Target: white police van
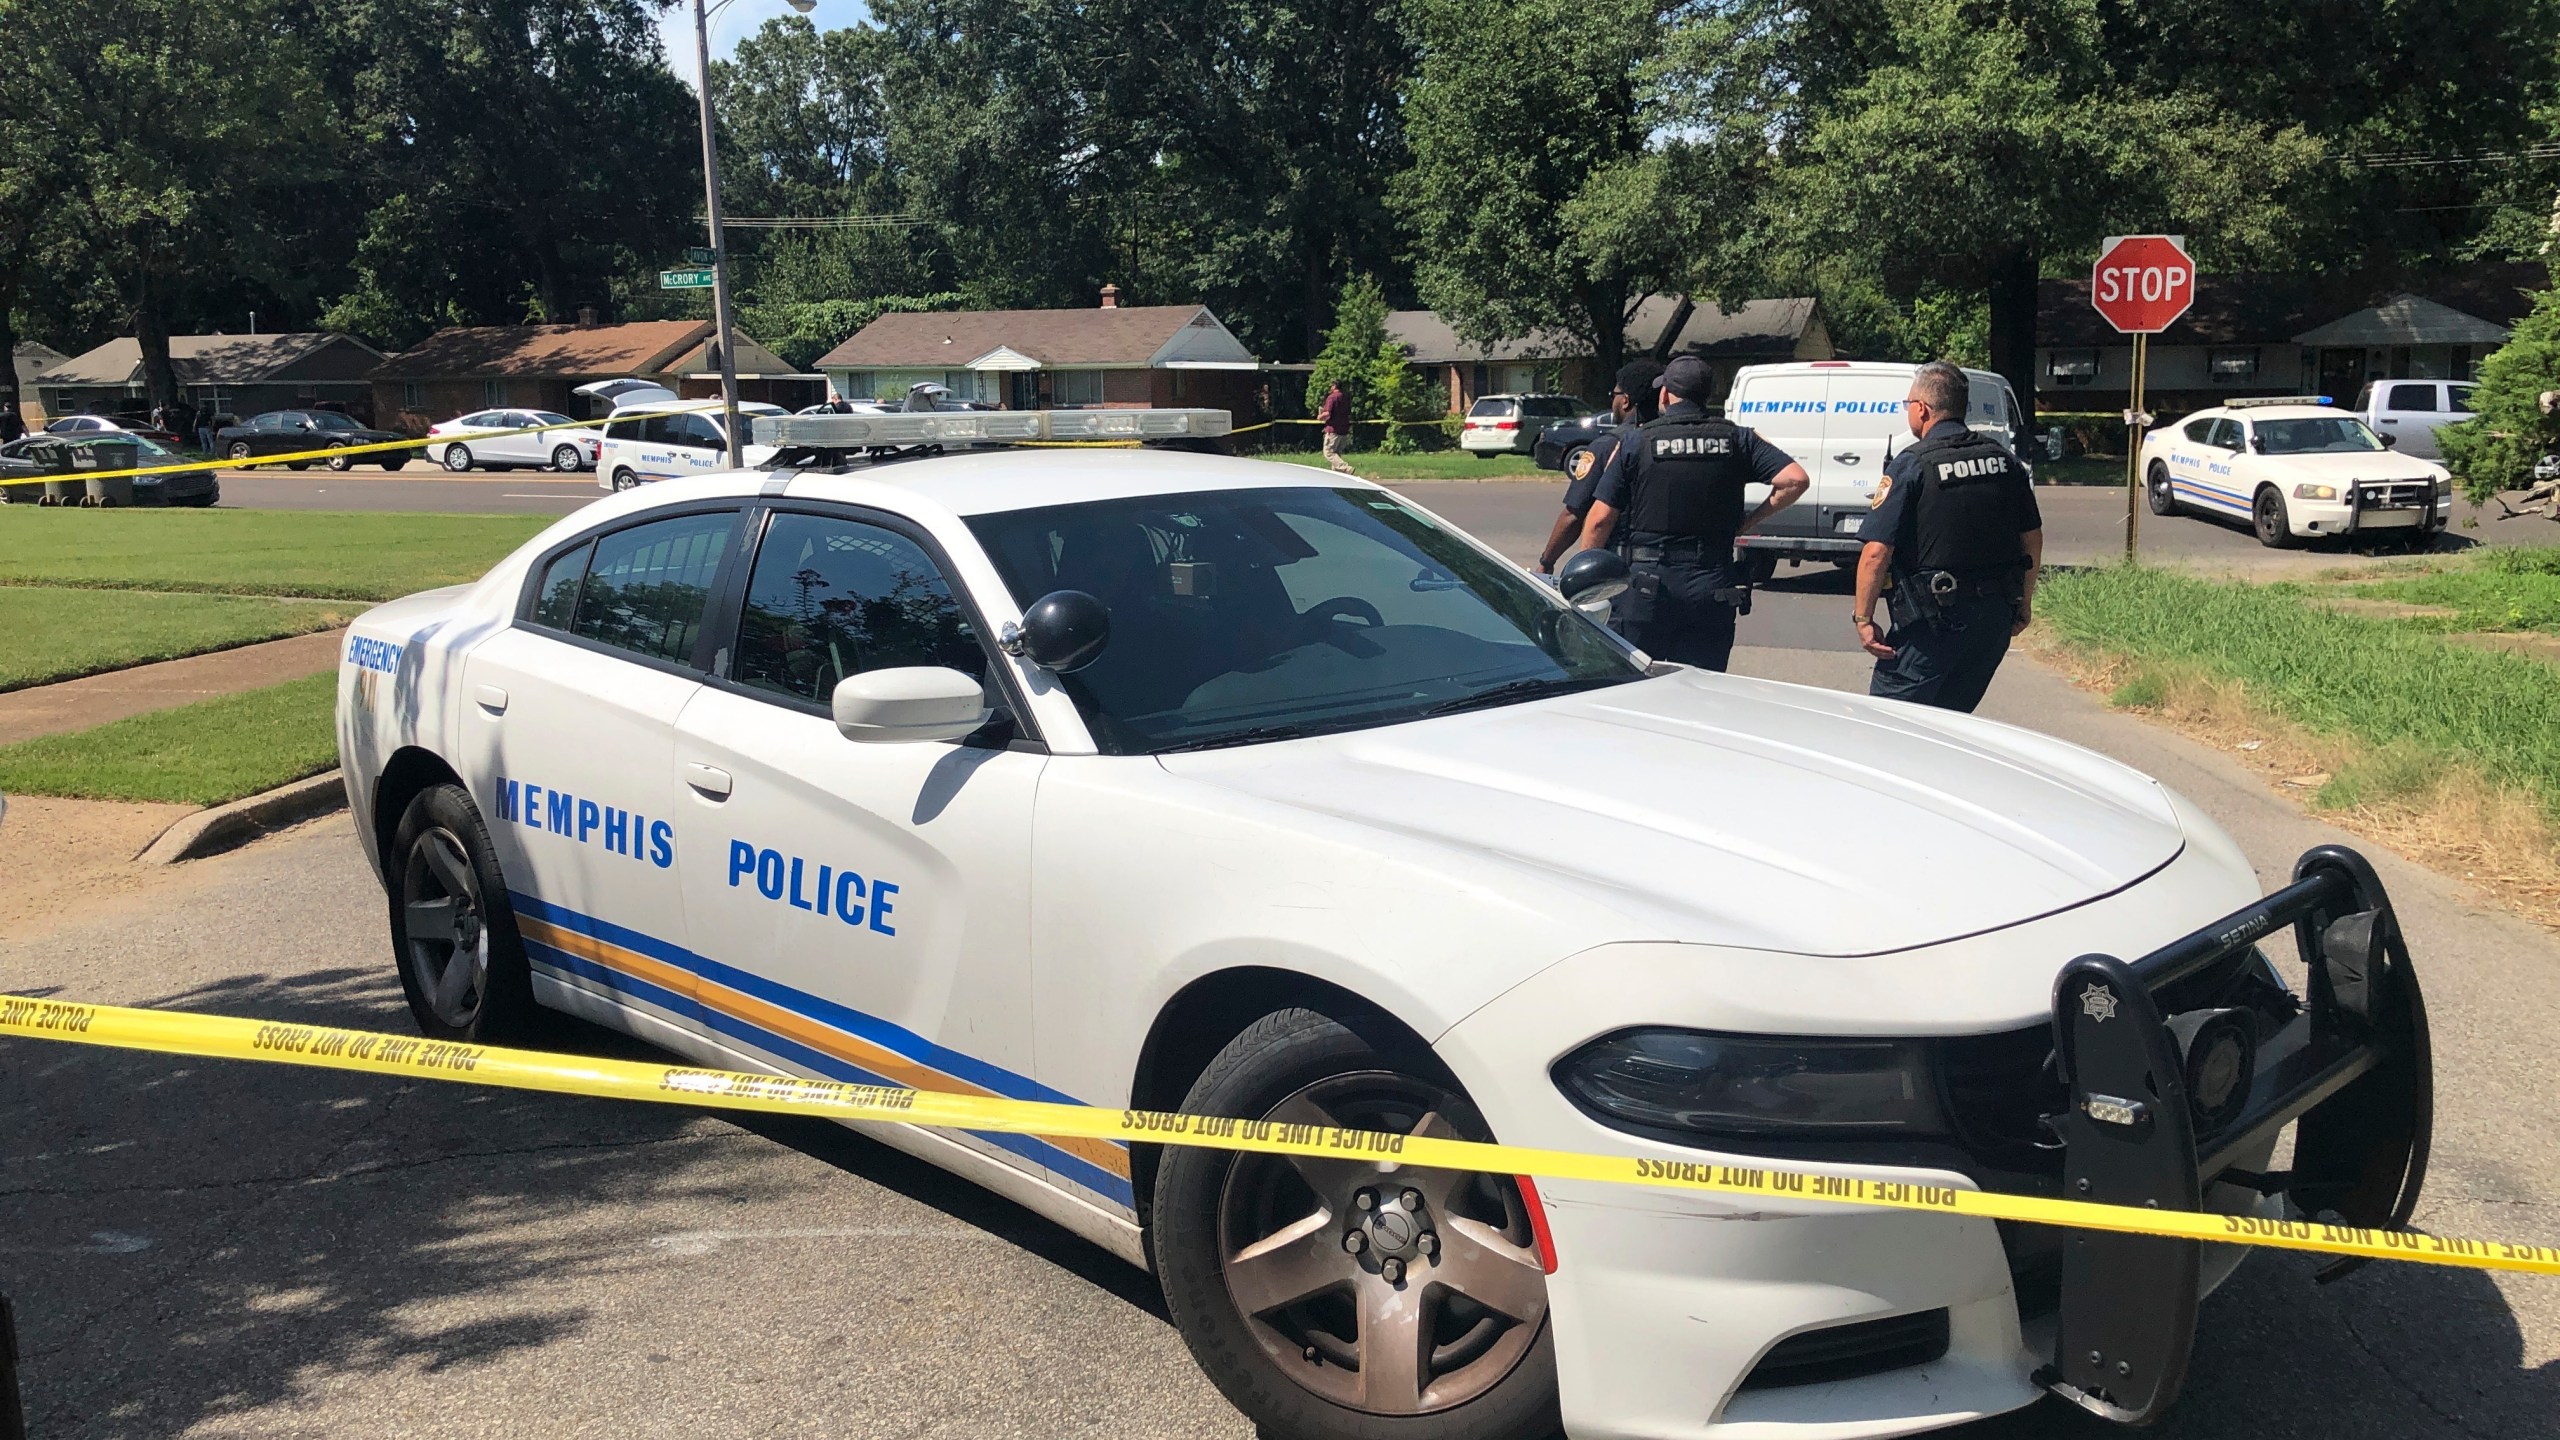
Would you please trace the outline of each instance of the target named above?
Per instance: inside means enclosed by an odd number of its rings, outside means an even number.
[[[719,398],[683,400],[673,391],[648,381],[625,378],[579,386],[574,393],[612,402],[595,465],[598,486],[613,491],[629,490],[641,484],[719,473],[730,469],[723,402]],[[759,402],[740,402],[741,417],[784,415],[782,407]],[[748,465],[758,464],[772,455],[772,448],[747,445],[741,455]]]
[[[1780,559],[1852,563],[1862,547],[1856,534],[1871,506],[1887,461],[1913,442],[1902,404],[1917,363],[1831,360],[1747,366],[1738,370],[1724,406],[1727,417],[1768,439],[1802,465],[1812,481],[1803,498],[1738,542],[1764,578]],[[2016,449],[2025,433],[2025,415],[2007,381],[1994,372],[1966,369],[1971,393],[1966,418],[1969,427]],[[1766,487],[1753,487],[1747,502],[1755,506],[1766,497]]]

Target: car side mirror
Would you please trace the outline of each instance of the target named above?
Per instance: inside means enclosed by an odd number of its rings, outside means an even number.
[[[1005,652],[1057,673],[1070,673],[1091,664],[1106,649],[1110,636],[1109,609],[1100,599],[1084,591],[1058,590],[1043,596],[1026,608],[1020,624],[1007,624],[999,642]]]
[[[2262,454],[2266,452],[2265,440],[2263,436],[2252,435],[2248,441],[2249,448],[2255,452]]]
[[[951,740],[969,735],[985,724],[989,714],[983,683],[949,667],[915,666],[871,670],[847,677],[832,691],[831,706],[836,727],[847,739],[869,743],[905,743]]]
[[[1594,605],[1613,600],[1630,586],[1631,578],[1627,562],[1615,552],[1603,549],[1585,549],[1566,560],[1557,573],[1557,589],[1564,598],[1578,607]]]
[[[2377,437],[2385,448],[2391,448],[2396,447],[2399,438],[2396,434],[2386,433],[2380,433]]]

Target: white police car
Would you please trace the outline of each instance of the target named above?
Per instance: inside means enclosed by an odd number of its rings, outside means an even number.
[[[2376,434],[2356,414],[2330,406],[2324,396],[2241,399],[2198,412],[2145,434],[2142,453],[2148,507],[2163,517],[2185,512],[2245,520],[2264,546],[2288,548],[2317,537],[2357,536],[2422,547],[2449,522],[2453,487],[2447,470],[2429,461],[2393,452],[2389,438]]]
[[[594,462],[599,487],[620,492],[650,483],[719,473],[729,468],[725,402],[717,398],[686,400],[650,381],[619,379],[582,385],[574,392],[610,402],[613,408],[604,423]],[[782,407],[760,402],[741,402],[738,407],[742,419],[783,414]],[[771,452],[750,444],[741,451],[747,464],[766,460]]]
[[[387,888],[394,959],[421,1028],[439,1037],[524,1041],[565,1010],[717,1066],[1750,1165],[1771,1160],[1882,1179],[2272,1214],[2283,1201],[2385,1224],[2414,1200],[2423,1151],[2423,1038],[2386,900],[2351,854],[2316,852],[2298,883],[2261,902],[2249,863],[2214,823],[2150,779],[2058,741],[1958,714],[1648,663],[1568,603],[1616,581],[1596,551],[1552,589],[1388,490],[1298,467],[1133,450],[931,452],[928,443],[1223,433],[1216,411],[792,416],[758,424],[775,465],[612,496],[558,523],[474,584],[405,598],[364,615],[348,640],[337,727],[357,829]],[[1905,1434],[2066,1394],[2119,1418],[2146,1418],[2175,1395],[2200,1291],[2234,1263],[2190,1245],[1883,1211],[1182,1149],[883,1126],[882,1139],[976,1180],[1156,1273],[1201,1365],[1268,1436],[1640,1437]],[[2305,1010],[2250,942],[2300,919],[2315,975]],[[2280,1132],[2304,1113],[2291,1172],[2265,1173]]]

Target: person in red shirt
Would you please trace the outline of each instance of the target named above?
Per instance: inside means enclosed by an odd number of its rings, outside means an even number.
[[[1322,449],[1328,467],[1335,472],[1349,474],[1355,472],[1343,456],[1348,447],[1352,428],[1351,407],[1348,395],[1337,380],[1331,387],[1320,405],[1318,416],[1323,428]]]

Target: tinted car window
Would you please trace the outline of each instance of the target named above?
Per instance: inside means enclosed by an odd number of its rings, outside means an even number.
[[[2211,434],[2217,422],[2211,416],[2190,421],[2183,428],[2182,432],[2188,440],[2201,444],[2211,444]]]
[[[918,666],[947,666],[983,680],[987,657],[974,629],[933,561],[915,542],[893,531],[845,519],[787,513],[775,515],[759,550],[740,622],[734,676],[740,683],[824,704],[842,678],[869,670]]]
[[[2335,417],[2260,420],[2256,424],[2256,433],[2266,455],[2369,452],[2383,449],[2380,439],[2357,419],[2343,416]]]
[[[536,623],[565,631],[571,627],[579,592],[594,546],[591,541],[553,559],[545,569],[537,587],[534,614]]]
[[[610,421],[604,428],[606,438],[618,441],[636,441],[644,438],[644,422],[634,419]]]
[[[331,431],[353,431],[363,428],[349,416],[333,412],[314,412],[308,417],[317,429]]]
[[[2437,387],[2430,383],[2420,384],[2395,384],[2389,387],[2386,408],[2394,411],[2409,412],[2434,411],[2438,409]]]
[[[706,417],[695,414],[679,414],[669,418],[667,425],[667,442],[678,445],[718,449],[725,448],[725,442],[716,426]]]
[[[737,522],[736,512],[680,516],[601,536],[580,591],[571,629],[582,637],[656,659],[688,664],[722,560],[729,550]]]
[[[1473,404],[1468,413],[1470,418],[1509,418],[1518,414],[1518,404],[1510,400],[1480,399]]]
[[[2447,387],[2448,401],[2448,408],[2453,414],[2474,414],[2471,403],[2471,396],[2475,387],[2468,384],[2455,384]]]
[[[2227,416],[2216,421],[2210,443],[2221,448],[2235,451],[2243,445],[2243,432],[2240,422]]]

